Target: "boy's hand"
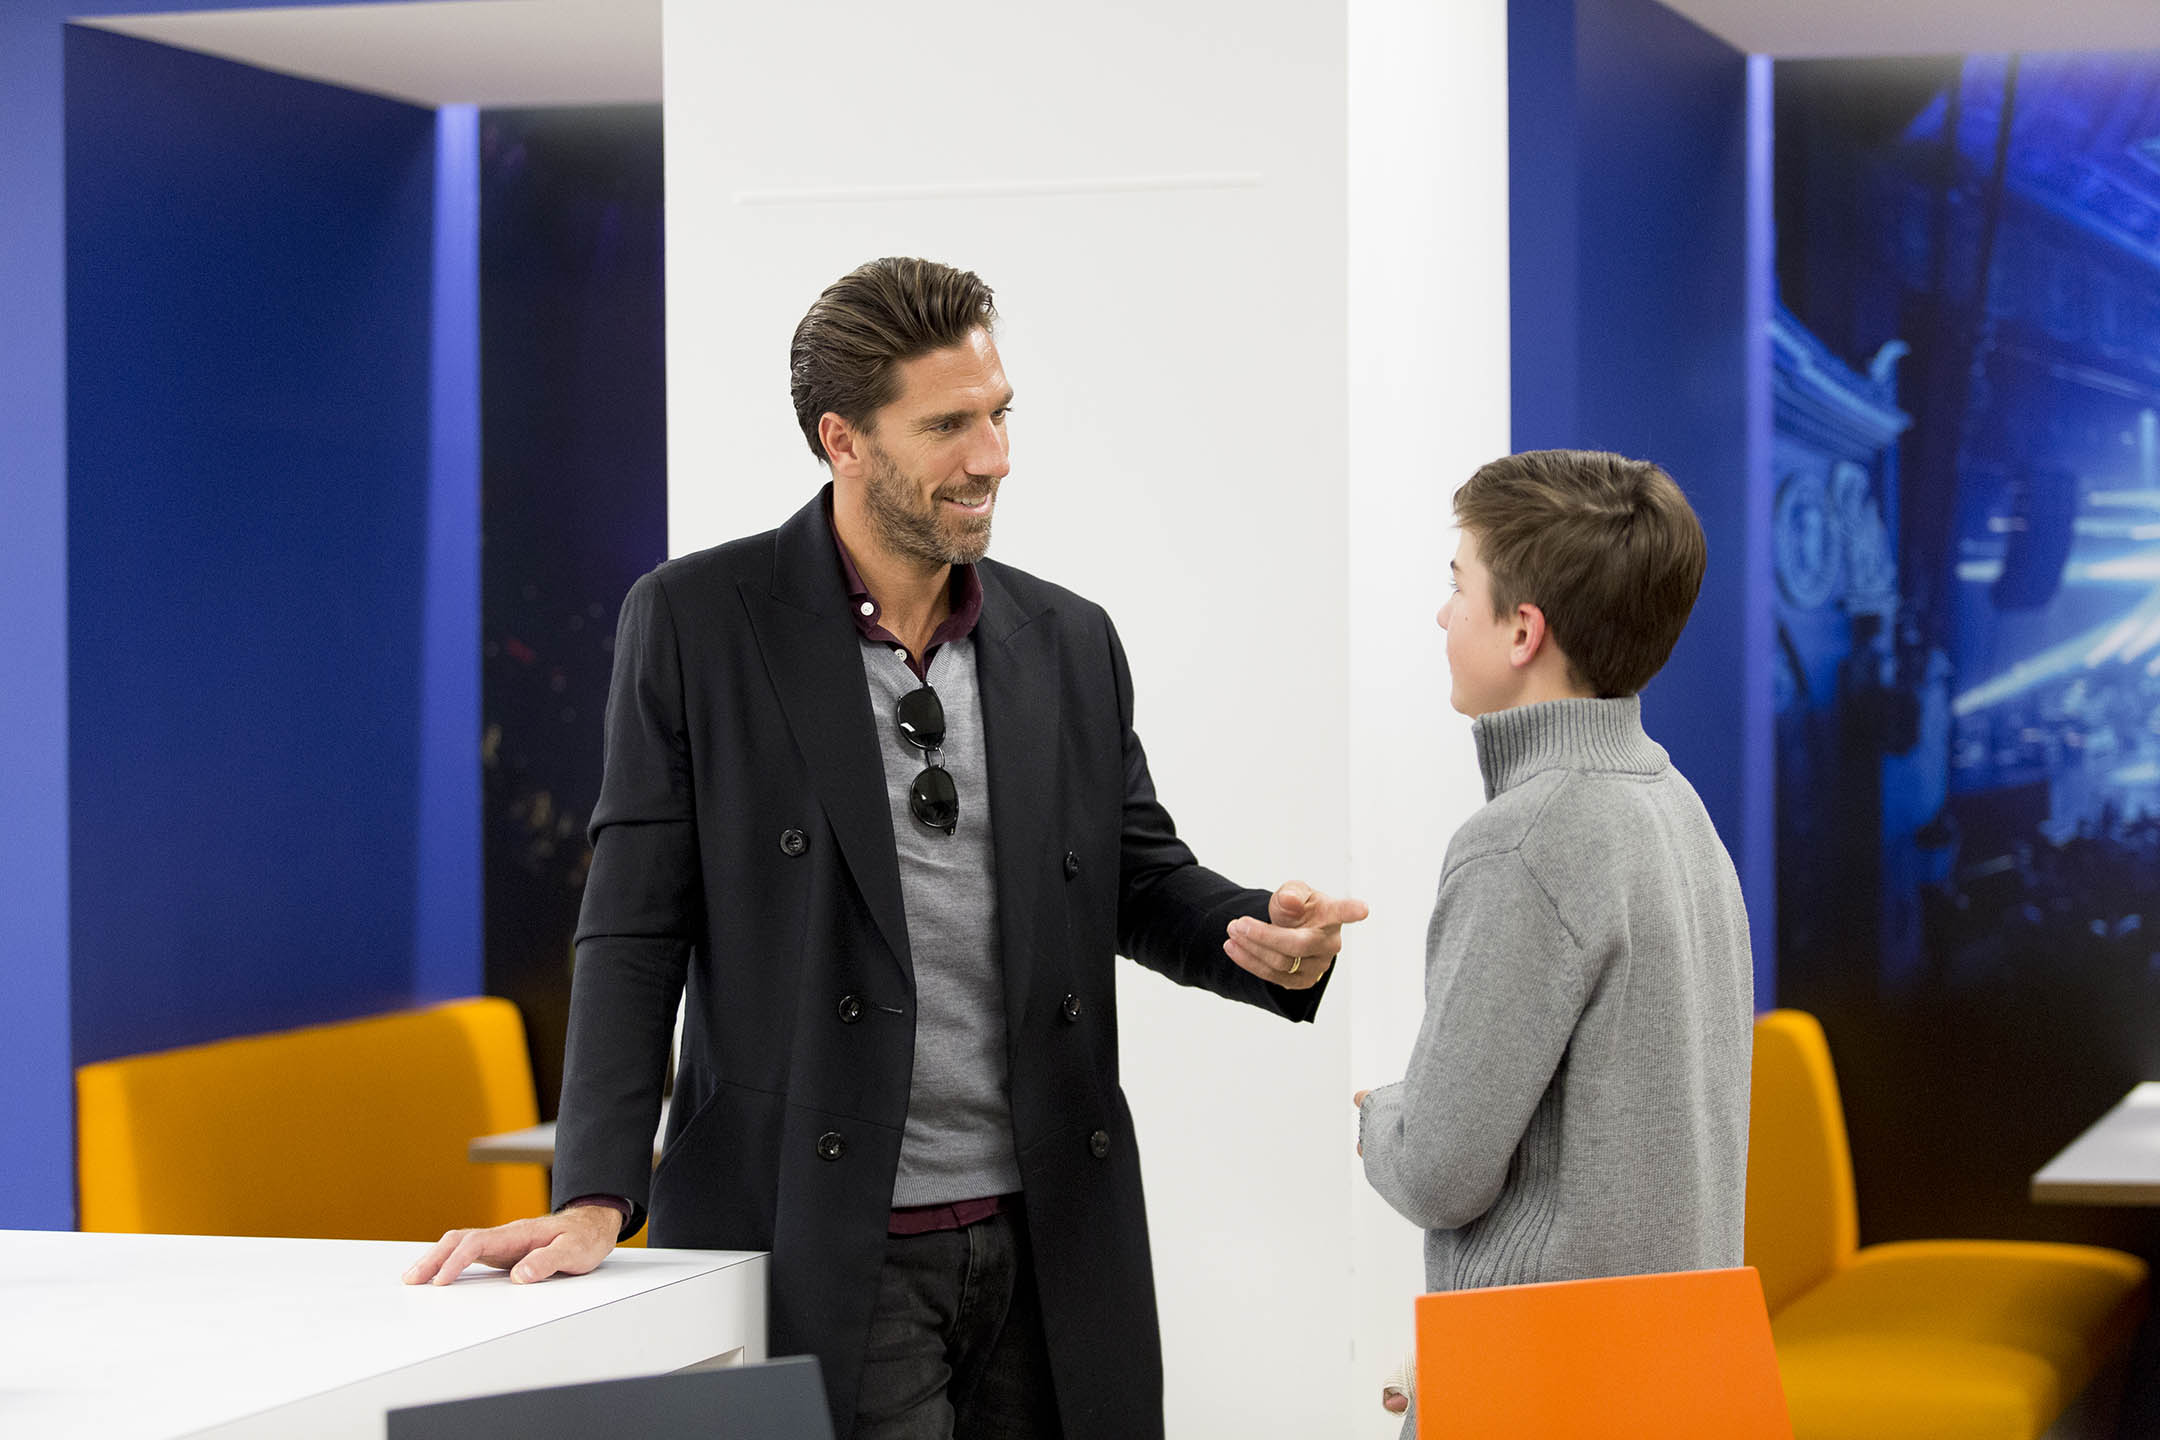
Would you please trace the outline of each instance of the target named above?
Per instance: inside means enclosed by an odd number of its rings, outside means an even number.
[[[1342,948],[1341,927],[1366,919],[1370,908],[1360,899],[1330,897],[1294,880],[1275,891],[1270,899],[1268,924],[1244,916],[1231,921],[1223,949],[1240,967],[1266,981],[1294,991],[1309,988],[1323,978]]]

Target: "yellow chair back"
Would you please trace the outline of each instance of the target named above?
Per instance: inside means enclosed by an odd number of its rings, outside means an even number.
[[[1771,1315],[1848,1264],[1857,1247],[1856,1199],[1848,1137],[1826,1037],[1813,1015],[1783,1008],[1762,1014],[1755,1025],[1745,1229],[1745,1262],[1760,1273],[1765,1300]]]
[[[110,1060],[80,1067],[76,1073],[80,1222],[82,1230],[431,1241],[451,1227],[490,1225],[547,1211],[544,1167],[471,1164],[465,1149],[471,1137],[537,1124],[537,1108],[523,1026],[513,1004],[490,998]]]

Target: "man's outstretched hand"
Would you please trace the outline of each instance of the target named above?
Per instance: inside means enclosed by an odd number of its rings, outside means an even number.
[[[1231,921],[1223,949],[1238,966],[1269,982],[1293,990],[1307,989],[1324,977],[1342,948],[1341,927],[1366,919],[1370,908],[1360,899],[1331,897],[1294,880],[1276,890],[1270,898],[1268,924],[1243,916]]]
[[[488,1229],[450,1231],[402,1276],[405,1284],[449,1284],[474,1263],[509,1270],[512,1282],[531,1283],[559,1274],[582,1275],[597,1267],[614,1248],[623,1218],[618,1211],[606,1205],[573,1205],[556,1214],[520,1220]]]

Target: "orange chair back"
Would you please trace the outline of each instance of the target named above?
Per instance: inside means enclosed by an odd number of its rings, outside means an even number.
[[[1745,1231],[1745,1261],[1760,1272],[1766,1303],[1773,1314],[1847,1265],[1857,1246],[1856,1199],[1851,1157],[1836,1079],[1823,1029],[1813,1016],[1797,1010],[1773,1010],[1760,1016],[1755,1025]]]
[[[544,1167],[472,1164],[465,1149],[471,1137],[537,1124],[537,1108],[524,1032],[516,1007],[501,999],[472,999],[425,1009],[98,1062],[77,1069],[78,1173],[82,1230],[431,1241],[452,1227],[490,1225],[547,1211]]]
[[[1416,1303],[1418,1440],[1793,1440],[1761,1289],[1754,1271],[1743,1268],[1479,1289],[1421,1296]]]

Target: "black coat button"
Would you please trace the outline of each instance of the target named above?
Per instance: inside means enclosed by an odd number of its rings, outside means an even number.
[[[780,838],[780,847],[783,853],[790,857],[797,857],[805,853],[808,847],[807,838],[803,831],[796,829],[789,829],[784,831]]]
[[[860,1020],[864,1012],[864,1003],[858,995],[849,994],[842,997],[837,1008],[839,1019],[846,1024],[854,1024]]]
[[[1106,1130],[1096,1130],[1089,1138],[1089,1148],[1092,1155],[1097,1159],[1105,1158],[1109,1152],[1110,1146],[1110,1138]]]
[[[1069,851],[1064,856],[1063,864],[1064,874],[1068,881],[1072,880],[1079,874],[1080,864],[1077,854]]]
[[[1063,999],[1061,1006],[1061,1012],[1064,1019],[1067,1023],[1077,1022],[1082,1014],[1082,1006],[1078,997],[1073,994],[1067,994]]]
[[[846,1147],[844,1139],[838,1132],[826,1132],[817,1139],[817,1153],[823,1161],[836,1161],[844,1155]]]

